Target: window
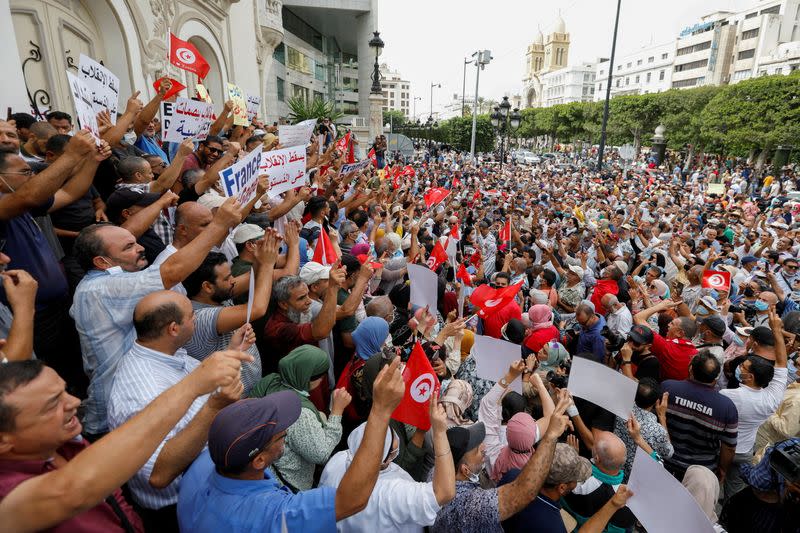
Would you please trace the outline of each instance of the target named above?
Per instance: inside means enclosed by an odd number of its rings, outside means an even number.
[[[628,62],[626,66],[626,68],[631,68],[632,64],[631,62]]]
[[[742,32],[741,37],[742,41],[757,37],[759,33],[759,29],[758,27],[753,29]]]
[[[313,92],[313,96],[314,100],[324,100],[324,95],[322,92],[314,91]]]
[[[286,64],[286,58],[285,47],[283,43],[280,43],[275,49],[273,53],[273,58],[280,63],[284,65]]]
[[[617,68],[618,72],[620,69],[621,71],[622,65],[618,65]]]
[[[708,66],[708,59],[702,59],[704,60],[699,60],[675,66],[674,68],[675,72],[679,72],[691,70]]]
[[[601,91],[603,90],[603,86],[602,81],[599,85],[598,90]]]
[[[737,56],[737,60],[742,60],[746,59],[753,58],[755,53],[755,49],[753,48],[754,49],[746,50],[739,52]]]
[[[708,49],[711,47],[711,40],[689,46],[677,49],[676,55],[679,56],[688,54]]]
[[[307,102],[309,101],[310,93],[309,89],[295,84],[290,84],[291,88],[292,98],[300,98]]]
[[[628,86],[629,84],[629,77],[626,77],[625,80],[625,85]]]
[[[761,15],[774,14],[778,14],[780,11],[780,4],[778,4],[762,10],[760,12]]]
[[[287,52],[287,66],[291,69],[307,74],[311,75],[313,71],[313,61],[310,57],[295,49],[287,46],[286,48]]]
[[[664,53],[661,55],[661,59],[667,59],[668,57],[668,53]]]
[[[346,100],[343,101],[342,113],[347,114],[353,115],[354,114],[358,114],[358,102]]]
[[[601,69],[599,72],[599,75],[602,76],[604,74],[604,70]]]
[[[751,13],[750,13],[745,16],[745,20],[756,17],[758,14],[758,12],[753,12]]]
[[[650,56],[648,59],[648,63],[653,63],[654,61],[654,56]]]
[[[686,80],[673,81],[672,86],[674,88],[679,88],[692,87],[702,83],[705,77],[703,75],[702,77],[686,79]]]
[[[277,77],[277,99],[282,102],[285,101],[285,82],[283,78]]]
[[[635,78],[635,83],[638,84],[640,80],[640,75],[636,75]]]
[[[620,81],[622,81],[618,78],[616,81],[616,87],[620,87]]]
[[[325,65],[319,62],[315,62],[315,73],[314,75],[316,80],[322,81],[326,81],[326,77],[327,71]]]
[[[648,72],[646,75],[646,83],[650,83],[651,79],[651,72]]]
[[[637,62],[637,66],[643,65],[642,64],[643,62],[640,58]]]
[[[659,80],[662,81],[665,79],[665,70],[661,70],[659,74]]]

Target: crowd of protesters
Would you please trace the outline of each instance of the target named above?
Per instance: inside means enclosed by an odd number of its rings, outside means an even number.
[[[800,525],[800,391],[797,372],[800,323],[800,202],[791,201],[797,178],[789,167],[773,176],[742,163],[701,160],[658,166],[644,157],[628,169],[614,163],[598,172],[576,153],[530,166],[479,160],[448,149],[415,154],[410,164],[393,163],[380,136],[371,147],[375,162],[359,172],[341,172],[351,154],[371,148],[336,143],[344,134],[326,119],[307,145],[308,183],[272,197],[267,177],[260,179],[257,198],[246,206],[222,195],[218,173],[260,145],[264,151],[281,148],[277,128],[254,119],[250,126],[232,126],[231,103],[226,103],[203,142],[162,143],[157,112],[168,85],[149,102],[130,97],[115,123],[101,113],[99,141],[59,110],[38,118],[19,112],[0,122],[0,526],[3,531],[418,531],[643,531],[626,502],[636,494],[625,486],[640,447],[688,489],[717,532],[798,532]],[[627,419],[568,392],[570,369],[576,357],[601,363],[639,384]],[[436,375],[437,393],[430,397],[425,430],[392,417],[408,392],[403,367],[420,348]],[[473,345],[478,334],[519,345],[519,356],[501,376],[479,376]],[[432,269],[438,278],[437,308],[414,306],[408,270],[414,263]],[[470,299],[483,286],[514,295],[495,310]],[[708,284],[708,272],[727,273],[728,285]],[[797,470],[775,468],[778,454]],[[521,379],[521,395],[509,385]]]

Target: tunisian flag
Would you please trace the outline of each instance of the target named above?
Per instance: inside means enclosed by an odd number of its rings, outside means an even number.
[[[416,173],[414,169],[411,165],[406,165],[402,170],[402,175],[410,177],[415,177]]]
[[[208,73],[211,67],[194,45],[187,41],[183,41],[170,32],[169,53],[169,59],[170,63],[181,69],[195,73],[202,81]]]
[[[405,385],[405,393],[403,399],[393,413],[391,418],[425,431],[431,428],[429,402],[432,395],[439,395],[440,383],[419,341],[417,341],[406,364],[402,374]]]
[[[376,154],[374,148],[369,150],[368,154],[367,154],[369,159],[371,160],[373,165],[377,168],[378,165],[377,160]]]
[[[338,257],[327,233],[323,228],[320,232],[314,251],[312,261],[328,266],[334,264],[338,259]]]
[[[722,271],[704,270],[701,283],[701,288],[711,288],[723,292],[727,292],[730,290],[731,278],[731,273],[726,271]]]
[[[343,157],[348,156],[347,152],[349,147],[350,142],[351,134],[352,133],[348,132],[342,138],[337,141],[335,146],[341,153]]]
[[[478,316],[484,319],[490,316],[504,307],[515,298],[523,283],[524,280],[504,288],[495,289],[486,284],[478,286],[470,297],[470,301],[474,306],[479,307]]]
[[[171,86],[170,90],[165,93],[163,99],[166,100],[178,94],[182,90],[187,87],[178,81],[172,78],[166,77],[161,77],[153,83],[154,89],[158,92],[162,83],[166,80],[168,80],[171,82]]]
[[[445,247],[441,245],[441,241],[437,239],[429,257],[428,256],[427,263],[428,267],[433,271],[437,270],[438,267],[448,259]]]
[[[511,222],[509,218],[499,233],[499,240],[503,242],[507,242],[511,240]]]
[[[472,286],[472,277],[467,270],[464,264],[460,264],[458,269],[456,273],[456,279],[461,281],[468,286]]]
[[[427,208],[429,208],[433,205],[437,204],[445,199],[449,195],[450,191],[443,188],[439,187],[430,189],[424,196],[424,200]]]

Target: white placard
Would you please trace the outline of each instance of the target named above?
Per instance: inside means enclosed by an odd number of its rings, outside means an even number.
[[[714,533],[714,527],[689,491],[656,461],[638,446],[627,486],[633,493],[626,505],[649,533],[671,533],[675,532]]]
[[[246,322],[250,323],[251,319],[251,315],[253,303],[254,294],[255,286],[255,276],[253,267],[251,267],[250,270],[249,287],[247,307],[246,316]]]
[[[364,169],[368,167],[371,163],[371,159],[366,159],[364,160],[350,164],[346,164],[342,166],[340,173],[343,176],[351,172],[355,171],[359,171]]]
[[[99,132],[96,117],[93,106],[92,92],[80,78],[67,71],[68,81],[72,95],[79,127],[82,129],[88,129],[94,134],[99,144]]]
[[[615,414],[624,420],[628,419],[633,408],[637,387],[637,382],[606,366],[581,357],[573,357],[568,384],[568,389],[573,395],[591,402]]]
[[[208,103],[184,98],[176,98],[175,102],[162,102],[161,106],[162,120],[162,137],[164,142],[175,142],[179,143],[188,138],[200,141],[205,140],[209,133],[213,118],[213,105]]]
[[[295,146],[262,153],[259,171],[259,175],[268,175],[270,180],[269,197],[275,197],[288,190],[305,185],[308,180],[306,172],[306,146]]]
[[[509,368],[514,361],[522,359],[521,346],[513,343],[487,336],[475,335],[473,347],[471,352],[475,360],[477,377],[494,382],[499,381],[507,373]],[[517,378],[510,385],[510,389],[522,394],[522,383],[521,378]]]
[[[408,274],[410,281],[410,303],[422,307],[428,307],[429,311],[435,315],[438,303],[438,276],[428,268],[423,266],[410,264],[408,267]]]
[[[260,96],[247,95],[247,99],[246,104],[247,107],[248,121],[252,122],[255,118],[259,111],[261,100]]]
[[[219,172],[220,177],[220,181],[223,187],[223,191],[227,197],[236,197],[242,206],[246,205],[256,197],[259,174],[259,168],[261,160],[261,145],[257,145],[247,156]]]
[[[119,78],[108,69],[93,59],[83,54],[80,54],[79,65],[79,74],[86,86],[92,93],[92,104],[95,115],[104,110],[108,110],[110,115],[111,122],[116,124],[119,100],[119,89],[120,87]]]
[[[317,119],[310,119],[294,125],[278,125],[278,137],[281,146],[288,147],[301,146],[305,147],[309,143],[312,132],[317,123]]]

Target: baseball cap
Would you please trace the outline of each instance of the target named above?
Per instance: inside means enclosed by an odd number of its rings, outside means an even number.
[[[741,264],[744,265],[750,263],[759,261],[758,260],[758,258],[754,256],[750,255],[746,256],[744,256],[741,260]]]
[[[219,208],[226,200],[226,198],[218,194],[209,192],[204,194],[198,198],[197,203],[209,209]]]
[[[303,282],[309,285],[317,282],[321,280],[329,279],[329,275],[331,267],[329,266],[325,266],[317,262],[311,261],[305,264],[300,271],[299,276]]]
[[[707,295],[702,297],[698,300],[698,304],[701,304],[710,311],[715,312],[719,311],[716,301],[711,295]]]
[[[235,244],[241,244],[253,240],[262,238],[265,233],[264,229],[254,224],[241,224],[235,229],[233,236],[233,240]]]
[[[478,422],[468,427],[456,426],[447,430],[447,436],[451,451],[453,456],[454,464],[458,464],[466,453],[476,448],[483,442],[486,433],[484,423]]]
[[[645,344],[650,344],[654,341],[654,336],[652,330],[646,326],[640,325],[636,325],[629,331],[629,338],[638,344],[642,345]]]
[[[109,219],[113,222],[118,222],[122,211],[134,206],[139,206],[143,207],[148,206],[157,201],[161,195],[157,193],[147,193],[136,189],[126,188],[121,188],[114,191],[109,197],[106,203],[106,213]]]
[[[621,274],[626,274],[628,270],[628,266],[626,262],[619,260],[615,261],[614,260],[614,265],[623,273]]]
[[[758,327],[754,327],[750,333],[750,337],[759,344],[767,346],[775,346],[775,338],[773,333],[771,329],[765,326],[760,326]]]
[[[718,337],[722,337],[727,329],[727,327],[723,319],[715,315],[704,318],[699,322],[708,328],[714,335]]]
[[[211,458],[217,467],[229,469],[243,468],[260,452],[273,436],[285,430],[299,418],[301,406],[298,395],[292,391],[281,391],[258,398],[252,398],[240,400],[226,407],[219,412],[212,423],[209,432],[208,447]]]
[[[568,483],[575,482],[582,483],[592,475],[592,469],[591,464],[588,459],[581,457],[575,449],[566,443],[557,443],[549,472],[545,481],[546,485],[556,485],[562,483]]]
[[[749,337],[752,332],[752,330],[755,328],[751,327],[742,327],[737,326],[735,329],[736,333],[741,336],[745,337]]]
[[[579,278],[583,279],[584,275],[585,274],[583,269],[579,266],[575,265],[571,265],[567,268],[569,268],[569,270],[576,274]]]

